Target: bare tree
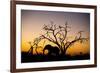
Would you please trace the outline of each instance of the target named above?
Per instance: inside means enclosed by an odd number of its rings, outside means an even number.
[[[61,50],[61,54],[66,54],[67,49],[73,45],[74,43],[78,42],[82,43],[87,40],[89,39],[87,38],[82,37],[82,32],[84,31],[79,31],[77,36],[75,36],[73,40],[69,40],[69,39],[68,35],[69,37],[68,33],[71,31],[71,27],[70,27],[67,22],[63,25],[65,26],[58,25],[60,26],[58,26],[51,21],[52,22],[48,25],[45,25],[45,23],[43,28],[45,32],[45,34],[43,34],[39,37],[42,39],[46,39],[51,42],[57,45],[57,47]]]
[[[33,49],[35,49],[37,55],[38,53],[37,49],[39,48],[43,48],[43,47],[38,45],[41,40],[41,38],[35,38],[33,42],[28,42],[30,45],[31,46],[28,52],[29,54],[33,54]]]
[[[27,42],[30,44],[30,49],[28,50],[28,54],[33,54],[33,46],[31,42]]]

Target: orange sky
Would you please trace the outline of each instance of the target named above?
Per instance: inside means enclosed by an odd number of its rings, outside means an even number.
[[[82,13],[66,12],[56,12],[46,11],[42,11],[26,10],[22,10],[21,13],[22,23],[21,21],[22,29],[22,44],[21,51],[28,51],[30,49],[30,45],[28,43],[29,41],[33,41],[35,39],[33,38],[40,37],[38,36],[42,33],[44,33],[43,29],[42,29],[44,24],[49,24],[51,20],[52,21],[58,26],[61,25],[63,26],[67,20],[68,23],[71,27],[71,33],[70,31],[69,36],[72,35],[70,36],[74,36],[78,33],[77,32],[81,30],[84,31],[83,37],[89,37],[90,31],[90,15],[87,13]],[[80,52],[84,53],[88,53],[90,49],[90,43],[88,40],[87,42],[83,44],[77,43],[73,45],[73,46],[68,49],[68,53],[72,55],[79,54]],[[54,44],[47,41],[46,42],[45,46],[46,44],[50,44],[54,45]],[[39,48],[39,51],[42,52],[42,50],[43,49]],[[42,41],[40,45],[43,46]],[[34,51],[33,51],[34,53],[36,52]]]

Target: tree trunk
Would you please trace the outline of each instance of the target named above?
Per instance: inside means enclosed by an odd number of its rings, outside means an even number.
[[[61,50],[61,55],[65,55],[66,53],[62,47]]]

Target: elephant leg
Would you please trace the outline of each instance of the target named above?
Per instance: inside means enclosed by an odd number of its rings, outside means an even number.
[[[53,53],[50,51],[49,50],[48,55],[51,55]]]

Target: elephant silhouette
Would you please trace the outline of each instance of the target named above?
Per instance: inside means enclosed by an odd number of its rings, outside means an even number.
[[[43,50],[43,55],[46,49],[47,51],[48,49],[48,55],[52,55],[56,56],[59,55],[60,50],[59,49],[58,47],[54,46],[54,47],[50,45],[46,45]]]

